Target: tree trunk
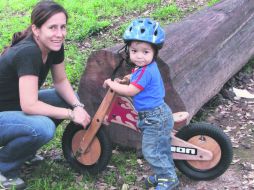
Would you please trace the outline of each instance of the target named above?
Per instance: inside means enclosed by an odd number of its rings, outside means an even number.
[[[195,14],[176,24],[166,27],[166,32],[169,37],[166,42],[165,47],[160,53],[161,59],[167,64],[170,69],[170,77],[173,82],[173,85],[191,116],[192,116],[207,102],[220,91],[224,84],[246,64],[254,54],[254,0],[225,0],[215,6]]]

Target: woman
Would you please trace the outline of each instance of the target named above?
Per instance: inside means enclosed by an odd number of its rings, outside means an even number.
[[[55,121],[65,119],[69,119],[76,123],[85,127],[90,121],[90,117],[84,109],[84,105],[80,103],[67,78],[64,68],[64,50],[63,45],[66,34],[66,25],[68,16],[64,8],[58,4],[52,1],[41,1],[34,8],[31,15],[31,24],[25,31],[14,34],[11,46],[4,51],[0,58],[0,148],[0,173],[1,171],[0,180],[1,185],[7,188],[14,185],[18,189],[24,188],[25,184],[23,180],[19,178],[19,171],[24,162],[30,159],[35,155],[37,150],[52,139],[54,135],[56,127]],[[52,76],[55,89],[47,90],[39,90],[44,81],[50,69]]]

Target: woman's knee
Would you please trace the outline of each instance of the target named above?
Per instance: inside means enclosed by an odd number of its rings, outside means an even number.
[[[34,126],[35,134],[36,132],[37,139],[39,139],[45,143],[46,143],[52,139],[53,139],[55,132],[56,127],[54,123],[50,118],[46,117],[41,117],[39,121],[38,121],[36,126]]]
[[[19,137],[25,137],[29,138],[33,141],[39,142],[42,144],[47,142],[51,140],[54,136],[55,130],[56,128],[54,122],[49,118],[45,116],[33,115],[29,116],[20,111],[10,111],[8,112],[3,112],[0,114],[1,118],[0,121],[0,125],[1,135],[0,144],[5,144],[12,140],[13,139],[15,139]]]

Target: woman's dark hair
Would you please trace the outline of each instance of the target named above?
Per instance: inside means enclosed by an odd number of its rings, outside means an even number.
[[[33,24],[37,27],[39,28],[52,16],[58,13],[64,13],[66,17],[66,20],[68,20],[68,15],[65,9],[60,5],[53,1],[47,0],[43,0],[36,4],[31,14],[31,24],[28,28],[23,31],[14,33],[12,39],[11,43],[9,47],[11,47],[13,46],[28,36],[32,34],[31,25]],[[8,49],[9,48],[5,49],[3,53]]]
[[[42,1],[38,3],[34,8],[31,15],[31,24],[35,24],[35,26],[39,28],[52,16],[56,14],[61,12],[65,14],[67,21],[68,19],[68,15],[66,11],[62,6],[58,4],[53,1]]]

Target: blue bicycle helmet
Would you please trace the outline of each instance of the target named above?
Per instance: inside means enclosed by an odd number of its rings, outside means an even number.
[[[147,42],[155,45],[160,49],[163,45],[165,38],[165,33],[163,29],[163,28],[160,27],[159,23],[148,18],[141,18],[133,21],[129,26],[124,33],[123,38],[124,42],[135,40]]]

